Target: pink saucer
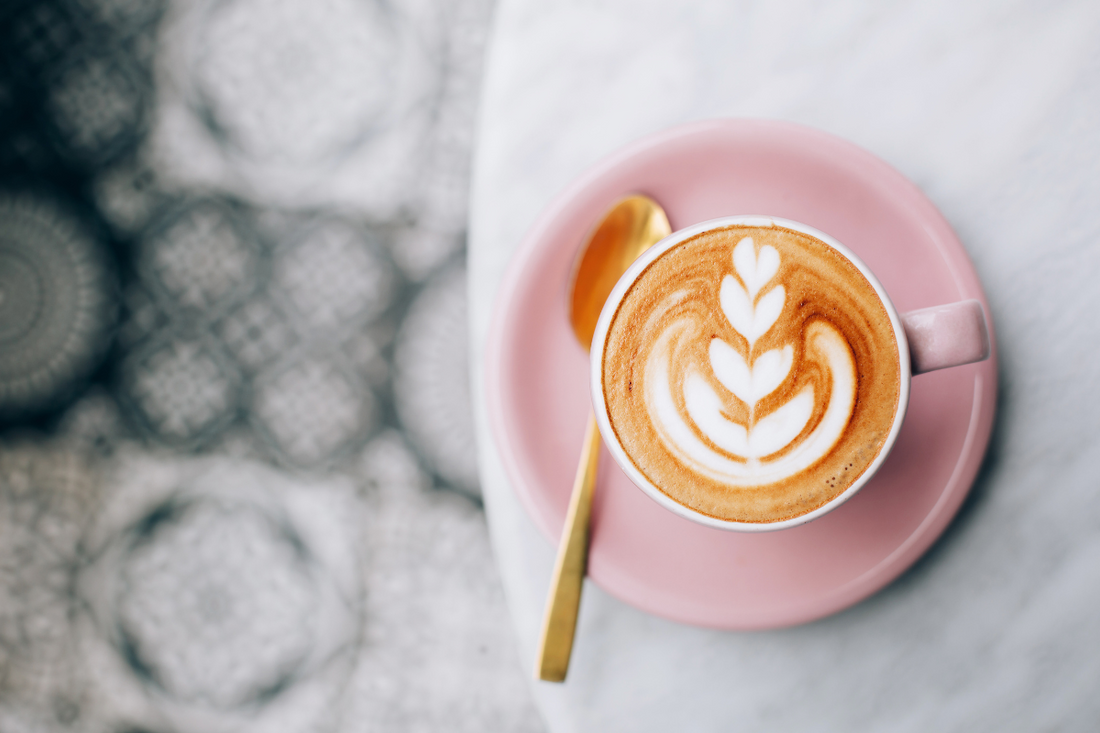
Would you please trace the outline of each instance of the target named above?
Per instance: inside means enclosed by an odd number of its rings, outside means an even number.
[[[588,356],[575,341],[567,321],[566,288],[574,255],[591,228],[615,199],[632,192],[648,194],[664,206],[674,229],[721,216],[748,213],[790,218],[825,231],[852,248],[877,275],[900,312],[972,298],[987,301],[962,245],[942,216],[916,187],[882,161],[850,143],[806,127],[775,121],[720,120],[686,125],[640,140],[602,162],[563,192],[533,226],[506,275],[488,342],[486,385],[493,433],[514,489],[541,530],[555,544],[560,536],[589,408]],[[996,397],[996,348],[990,361],[914,377],[908,415],[894,450],[878,474],[850,502],[808,525],[773,533],[743,534],[704,527],[670,513],[634,486],[604,450],[594,506],[589,576],[606,591],[637,608],[680,622],[727,629],[766,629],[804,623],[842,610],[885,587],[923,554],[949,524],[970,489],[990,437]]]

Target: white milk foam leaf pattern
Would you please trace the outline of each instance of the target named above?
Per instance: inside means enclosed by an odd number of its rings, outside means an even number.
[[[755,420],[756,402],[773,391],[789,374],[793,359],[793,348],[789,345],[763,353],[749,364],[732,346],[716,337],[710,341],[710,364],[718,381],[749,407],[749,424],[744,426],[722,416],[723,399],[699,374],[690,374],[684,383],[684,397],[688,414],[706,440],[737,457],[749,459],[746,463],[726,462],[702,440],[677,441],[676,435],[685,435],[679,426],[671,432],[667,425],[680,419],[678,412],[666,408],[675,403],[664,395],[650,397],[650,415],[667,447],[702,472],[713,472],[715,466],[725,466],[716,476],[737,485],[752,485],[770,481],[767,476],[788,476],[819,460],[837,441],[851,414],[855,366],[842,347],[827,352],[836,357],[829,364],[835,382],[830,401],[834,419],[823,421],[803,445],[813,446],[766,465],[757,460],[787,447],[802,433],[814,411],[814,388],[808,387],[770,414]],[[744,237],[733,250],[733,264],[745,287],[728,274],[723,279],[720,292],[722,309],[734,330],[745,337],[750,347],[775,324],[783,308],[786,293],[780,284],[753,303],[751,299],[779,270],[780,258],[774,247],[764,246],[756,257],[752,237]],[[667,379],[647,382],[653,389],[672,388]],[[670,358],[667,353],[652,353],[650,358]],[[835,331],[833,338],[843,340]]]
[[[648,266],[621,301],[606,342],[603,380],[609,420],[632,462],[655,486],[678,502],[709,516],[745,522],[774,522],[804,514],[831,500],[854,482],[876,456],[890,429],[899,400],[900,368],[890,319],[872,286],[853,264],[817,238],[785,228],[737,226],[703,233],[676,245]]]

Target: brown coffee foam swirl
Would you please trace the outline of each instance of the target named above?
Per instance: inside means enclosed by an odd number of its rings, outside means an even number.
[[[628,456],[642,474],[670,498],[702,514],[733,521],[767,523],[801,516],[832,500],[863,474],[884,446],[899,405],[901,370],[891,319],[868,280],[842,254],[812,236],[780,227],[734,226],[693,236],[660,255],[633,283],[614,314],[604,349],[603,384],[609,422]],[[767,353],[773,365],[790,355],[790,368],[778,385],[758,398],[740,399],[714,374],[714,350],[737,352],[750,369]],[[773,324],[752,343],[732,324],[722,306],[722,282],[728,275],[751,296],[759,313],[765,298],[783,304]],[[761,263],[768,247],[778,254],[778,266],[766,282],[747,282],[734,264],[733,251],[747,237]],[[702,415],[699,405],[717,400],[708,418],[730,426],[725,441],[699,428],[684,392],[695,395],[695,417]],[[770,421],[799,431],[748,451],[737,429],[753,438],[768,431],[752,429]],[[695,461],[683,442],[704,446],[710,463]],[[660,413],[662,394],[668,402]],[[798,469],[786,476],[783,469]]]

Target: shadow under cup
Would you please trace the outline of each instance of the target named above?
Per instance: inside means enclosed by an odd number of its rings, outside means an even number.
[[[639,257],[616,284],[601,312],[591,350],[591,388],[597,424],[611,455],[635,485],[674,514],[711,527],[746,532],[773,531],[801,525],[826,514],[850,499],[871,479],[890,453],[906,415],[911,375],[982,360],[990,353],[985,315],[978,301],[965,301],[899,315],[876,277],[854,253],[829,235],[796,221],[756,215],[716,218],[673,233]],[[797,241],[818,258],[805,258],[782,242]],[[768,511],[728,510],[727,506],[769,506]],[[679,256],[692,270],[666,264]],[[637,299],[627,297],[644,277]],[[698,242],[718,242],[704,253]]]

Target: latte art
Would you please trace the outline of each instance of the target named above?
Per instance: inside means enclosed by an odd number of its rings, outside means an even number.
[[[900,388],[899,357],[890,319],[872,286],[852,263],[821,241],[802,233],[778,227],[737,226],[698,234],[662,254],[637,278],[618,308],[605,345],[603,379],[609,421],[629,458],[648,480],[674,500],[706,515],[741,522],[773,522],[803,515],[837,497],[861,475],[878,454],[892,426]]]

